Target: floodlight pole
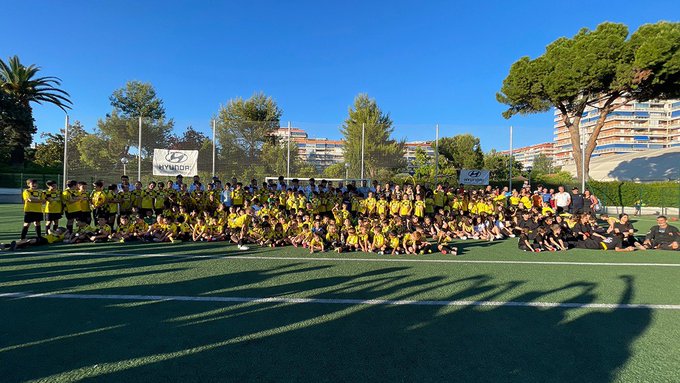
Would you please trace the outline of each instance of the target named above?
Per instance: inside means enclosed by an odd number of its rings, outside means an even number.
[[[361,181],[363,185],[364,175],[364,164],[365,144],[365,123],[362,123],[362,131],[361,152]]]
[[[435,179],[434,181],[436,185],[437,181],[439,167],[438,160],[438,150],[439,130],[439,124],[436,124],[435,146]]]
[[[291,131],[291,123],[289,120],[288,124],[287,137],[288,135],[287,144],[287,163],[286,178],[290,178],[290,151]]]
[[[586,152],[585,127],[582,127],[581,131],[582,153],[582,160],[581,169],[582,173],[581,192],[582,194],[585,190],[586,177],[585,172],[585,160],[586,156],[585,152]]]
[[[142,117],[140,114],[139,119],[138,140],[138,169],[137,180],[141,182],[141,164],[142,142]]]
[[[514,127],[510,126],[510,143],[509,150],[510,154],[509,163],[509,192],[512,193],[512,178],[513,158],[513,128]]]
[[[66,190],[67,175],[68,167],[68,144],[69,116],[67,112],[65,117],[64,138],[64,143],[63,166],[63,173],[62,186],[62,190]]]
[[[216,147],[216,142],[215,144],[216,136],[216,121],[217,120],[213,119],[212,124],[212,176],[215,177]]]

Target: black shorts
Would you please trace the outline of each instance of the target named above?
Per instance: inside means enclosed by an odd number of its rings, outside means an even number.
[[[39,212],[25,212],[24,217],[24,223],[30,223],[39,222],[43,220],[43,213]]]
[[[83,222],[84,222],[89,225],[92,221],[92,219],[91,212],[79,212],[77,217],[76,218],[78,221]]]
[[[46,216],[46,220],[49,221],[57,221],[61,219],[62,217],[62,213],[47,213]]]
[[[65,214],[66,219],[69,220],[74,220],[78,219],[81,212],[68,212],[68,210]]]

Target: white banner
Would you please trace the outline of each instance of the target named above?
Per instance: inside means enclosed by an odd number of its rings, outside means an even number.
[[[181,175],[190,177],[196,175],[198,172],[197,166],[198,150],[178,150],[154,149],[153,166],[153,176],[174,176]]]
[[[489,185],[489,170],[466,169],[462,169],[460,173],[459,184],[468,185]]]

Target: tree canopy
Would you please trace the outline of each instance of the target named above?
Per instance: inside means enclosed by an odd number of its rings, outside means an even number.
[[[497,95],[497,100],[509,107],[502,115],[507,118],[517,115],[545,112],[554,107],[559,111],[561,120],[568,129],[579,178],[581,176],[581,139],[579,129],[584,110],[589,106],[597,108],[598,120],[586,146],[586,165],[587,170],[599,134],[609,113],[634,100],[666,99],[680,96],[680,23],[662,22],[644,25],[631,35],[626,25],[606,22],[601,24],[594,30],[582,29],[572,38],[562,37],[547,46],[544,54],[537,58],[522,57],[510,67],[510,71]]]
[[[71,102],[68,93],[60,88],[61,80],[54,76],[38,77],[41,68],[33,64],[26,66],[22,64],[17,56],[12,56],[7,63],[0,59],[0,138],[2,142],[0,146],[0,158],[6,158],[12,165],[23,165],[25,158],[25,150],[30,147],[33,140],[33,135],[37,132],[32,115],[31,102],[40,104],[44,102],[55,105],[65,111],[70,108]]]
[[[266,143],[272,148],[278,147],[278,140],[274,134],[280,125],[280,119],[282,112],[273,98],[262,93],[257,93],[246,100],[239,97],[228,101],[227,105],[220,108],[217,118],[216,134],[220,149],[220,163],[227,166],[227,171],[237,176],[249,177],[265,173],[265,160],[262,155]]]
[[[345,142],[343,150],[345,161],[350,164],[349,176],[353,178],[359,178],[361,174],[361,159],[362,129],[364,129],[364,177],[374,179],[387,179],[391,175],[405,168],[406,162],[403,157],[404,149],[404,142],[390,138],[393,132],[392,121],[387,113],[383,113],[375,101],[366,94],[359,94],[354,100],[353,106],[349,107],[348,116],[341,129]]]
[[[480,169],[484,164],[484,155],[482,151],[479,138],[469,134],[461,134],[454,136],[441,138],[439,142],[439,154],[443,156],[449,161],[451,166],[458,170],[463,169]]]
[[[144,162],[143,166],[149,165],[150,155],[154,148],[167,147],[174,124],[172,119],[165,121],[165,112],[162,101],[157,95],[152,85],[134,81],[130,81],[122,88],[114,91],[110,99],[113,110],[102,119],[98,120],[95,132],[84,137],[77,145],[83,164],[95,170],[103,170],[118,169],[121,158],[129,158],[136,154],[131,153],[131,148],[138,147],[139,121],[139,113],[143,113],[142,118],[142,158]],[[130,161],[130,170],[136,169],[136,162]]]

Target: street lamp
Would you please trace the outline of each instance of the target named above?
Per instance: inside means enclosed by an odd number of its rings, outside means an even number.
[[[345,181],[346,185],[348,181],[348,174],[350,165],[347,161],[345,164]]]
[[[69,136],[68,138],[69,122],[69,117],[68,113],[65,113],[64,139],[63,167],[62,184],[62,190],[66,190],[66,186],[68,173],[68,144]]]
[[[127,175],[126,169],[126,165],[127,165],[129,161],[126,157],[122,157],[120,160],[123,166],[123,175]]]
[[[526,167],[528,178],[528,184],[530,191],[531,189],[531,173],[533,169],[532,166],[528,166]]]

